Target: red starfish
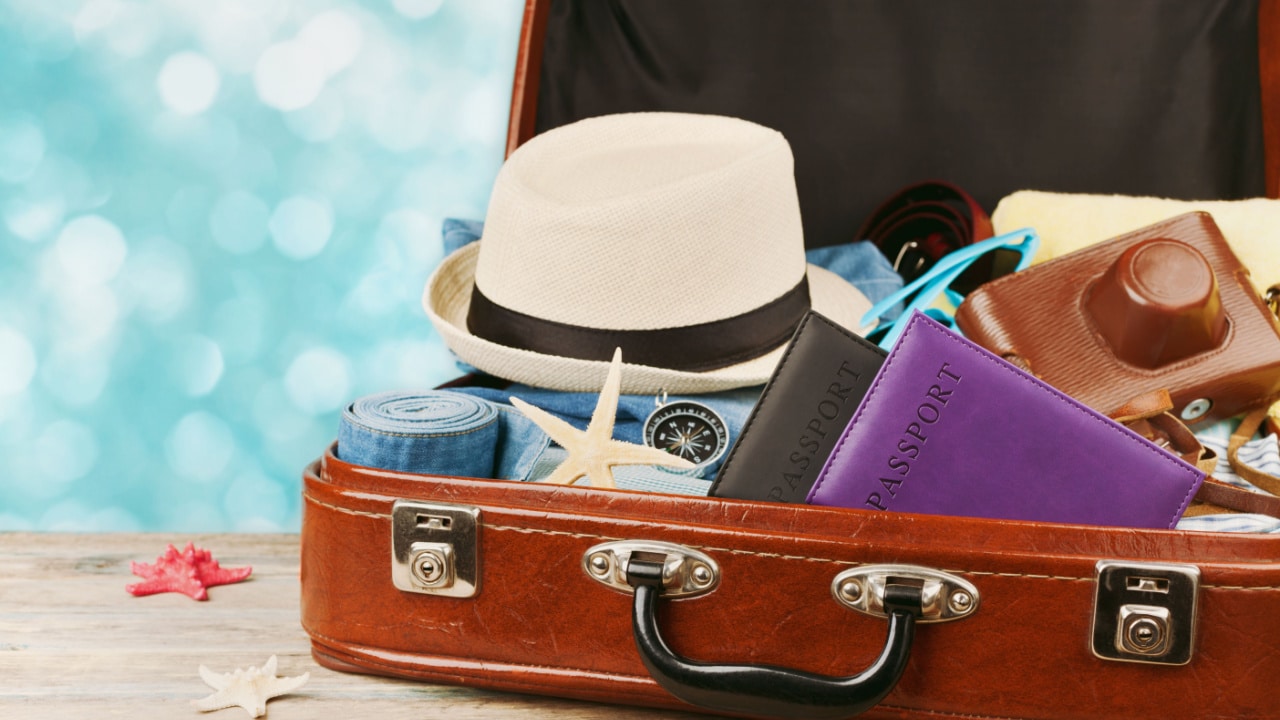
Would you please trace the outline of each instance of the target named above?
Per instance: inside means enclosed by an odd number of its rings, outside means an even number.
[[[166,592],[181,592],[196,600],[208,600],[207,587],[239,582],[248,577],[252,571],[252,567],[232,568],[221,568],[209,550],[197,548],[190,541],[180,553],[171,543],[154,564],[131,562],[131,570],[134,575],[144,578],[143,582],[127,585],[125,590],[136,596],[140,596]]]

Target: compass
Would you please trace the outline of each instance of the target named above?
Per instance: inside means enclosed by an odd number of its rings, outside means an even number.
[[[723,419],[710,407],[698,402],[682,400],[668,403],[659,401],[659,406],[649,415],[644,426],[644,440],[646,444],[690,461],[701,467],[712,463],[723,455],[729,444],[727,426]]]

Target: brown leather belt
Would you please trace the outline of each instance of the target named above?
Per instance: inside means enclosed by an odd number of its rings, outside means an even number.
[[[955,185],[940,181],[928,181],[902,188],[880,206],[864,223],[857,238],[871,240],[891,262],[907,283],[922,275],[942,256],[956,249],[993,236],[994,231],[989,217],[973,197]],[[991,261],[981,259],[957,281],[962,292],[992,278]]]

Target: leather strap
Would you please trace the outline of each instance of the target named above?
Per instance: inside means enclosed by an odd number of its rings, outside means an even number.
[[[1280,517],[1280,497],[1250,491],[1224,482],[1208,476],[1196,496],[1195,501],[1184,515],[1189,516],[1235,512],[1241,512],[1266,515],[1273,517]]]
[[[1234,459],[1239,448],[1255,433],[1266,414],[1266,410],[1255,412],[1245,419],[1237,433],[1248,433],[1237,442],[1237,436],[1233,435],[1227,452],[1233,468],[1243,478],[1273,494],[1255,493],[1219,480],[1211,475],[1217,464],[1217,454],[1202,445],[1186,425],[1171,412],[1174,406],[1168,390],[1160,389],[1135,396],[1110,413],[1110,417],[1195,466],[1207,475],[1205,480],[1185,515],[1190,516],[1235,512],[1261,514],[1280,518],[1280,499],[1273,490],[1241,471],[1241,467],[1252,475],[1261,475],[1280,488],[1280,478],[1273,478],[1246,466]],[[1251,429],[1245,426],[1257,414]]]
[[[958,187],[942,181],[929,181],[903,188],[888,199],[865,221],[858,233],[858,238],[872,241],[893,264],[907,282],[919,277],[946,253],[994,235],[990,218],[973,197]],[[980,277],[974,284],[990,279],[992,260],[980,260],[982,268],[973,267],[962,276],[960,282],[965,283]]]
[[[590,328],[534,317],[495,303],[476,286],[473,291],[467,318],[467,328],[477,336],[501,345],[549,355],[607,362],[619,346],[627,363],[670,369],[697,372],[726,367],[758,357],[781,345],[790,338],[810,305],[809,285],[806,274],[792,289],[766,304],[736,316],[702,324],[646,330],[619,330]]]
[[[1264,407],[1255,410],[1246,415],[1229,440],[1227,453],[1230,464],[1234,472],[1252,484],[1273,495],[1280,495],[1280,478],[1258,470],[1247,465],[1239,459],[1239,451],[1266,423],[1268,432],[1277,433],[1277,419],[1270,414],[1270,410],[1280,410],[1280,402],[1270,408]]]

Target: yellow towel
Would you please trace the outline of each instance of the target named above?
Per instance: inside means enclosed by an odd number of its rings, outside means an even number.
[[[1211,214],[1231,247],[1250,272],[1252,281],[1260,294],[1280,282],[1280,200],[1261,198],[1233,201],[1183,201],[1150,197],[1054,193],[1024,190],[1012,193],[1001,200],[992,216],[995,233],[1001,234],[1023,227],[1032,227],[1040,234],[1041,246],[1033,262],[1039,263],[1186,212],[1205,211]]]

